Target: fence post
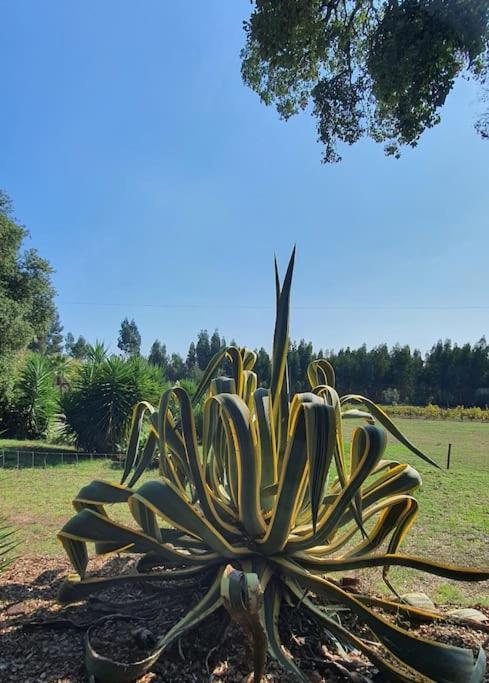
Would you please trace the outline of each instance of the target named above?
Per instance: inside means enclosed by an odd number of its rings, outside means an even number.
[[[447,461],[447,467],[446,465],[447,470],[450,469],[451,453],[452,444],[450,443],[448,444]]]
[[[77,450],[75,454],[76,456],[76,463],[78,466],[79,460],[78,451]]]
[[[17,449],[17,469],[19,469],[20,465],[20,461],[19,452]]]
[[[32,468],[36,467],[35,466],[35,459],[34,452],[33,450],[31,454],[32,462]]]
[[[61,463],[63,466],[64,462],[64,455],[62,451],[61,453]]]

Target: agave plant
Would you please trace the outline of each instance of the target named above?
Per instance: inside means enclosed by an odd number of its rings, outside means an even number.
[[[0,517],[0,573],[8,567],[14,559],[13,552],[14,548],[20,543],[11,537],[16,533],[10,526],[6,520]]]
[[[421,459],[437,465],[406,439],[382,410],[363,396],[338,396],[333,368],[325,359],[312,361],[307,373],[311,390],[291,397],[288,393],[287,360],[290,292],[294,260],[293,253],[282,285],[276,272],[276,314],[270,389],[257,388],[254,352],[229,346],[214,356],[192,398],[178,385],[163,394],[158,409],[142,402],[135,408],[132,431],[121,485],[96,480],[81,490],[73,502],[77,512],[58,535],[80,579],[66,579],[58,595],[62,603],[79,601],[110,586],[132,581],[178,581],[201,575],[210,575],[207,592],[169,632],[161,635],[151,657],[130,666],[99,656],[88,641],[87,663],[90,673],[105,680],[129,681],[151,666],[170,644],[223,605],[253,636],[255,644],[254,680],[259,682],[265,667],[265,650],[300,681],[309,680],[282,648],[278,627],[281,606],[292,603],[313,615],[336,642],[365,653],[390,681],[482,681],[485,669],[484,655],[421,638],[385,618],[385,612],[410,618],[437,619],[441,615],[405,604],[395,595],[389,600],[350,591],[334,577],[341,571],[381,566],[387,583],[390,566],[408,567],[453,579],[473,581],[489,579],[489,570],[467,569],[400,553],[398,549],[415,520],[419,505],[412,494],[422,481],[414,467],[384,458],[387,431]],[[94,542],[98,554],[119,551],[140,554],[138,574],[86,579],[87,542]],[[368,642],[346,628],[336,612],[338,605],[356,615],[372,632]],[[127,503],[137,525],[125,526],[108,517],[106,505]],[[342,426],[344,418],[363,417],[366,423],[354,431],[349,454],[344,449]],[[159,479],[136,485],[157,449],[159,453]],[[202,445],[197,440],[193,409],[204,395]],[[149,419],[152,431],[141,453],[137,447],[144,419]],[[225,360],[231,369],[231,377],[214,377]],[[308,597],[309,591],[323,599],[321,608]],[[363,403],[363,412],[348,406]]]

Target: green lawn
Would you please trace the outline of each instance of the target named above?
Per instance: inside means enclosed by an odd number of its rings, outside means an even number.
[[[399,419],[395,422],[418,446],[444,467],[448,442],[452,442],[452,465],[450,470],[437,470],[422,462],[403,448],[389,440],[387,456],[416,465],[423,477],[423,486],[418,495],[420,503],[420,515],[403,547],[404,551],[455,563],[489,566],[489,424],[477,423]],[[44,553],[53,555],[63,552],[54,535],[72,513],[71,499],[81,486],[96,477],[117,481],[120,473],[109,460],[95,460],[36,469],[0,469],[0,515],[7,515],[11,522],[20,528],[24,543],[21,550],[27,554]],[[428,592],[437,602],[463,604],[472,604],[479,601],[489,605],[489,591],[487,585],[461,584],[400,569],[392,569],[391,574],[400,591],[416,588]],[[380,590],[382,586],[377,572],[372,572],[372,580]],[[350,420],[347,424],[347,439],[356,424]],[[128,510],[121,510],[119,519],[129,520]]]
[[[36,440],[0,439],[0,469],[5,463],[8,465],[23,467],[32,467],[33,463],[37,465],[57,464],[61,463],[74,461],[76,459],[74,447],[66,444],[54,444],[46,441]]]
[[[35,451],[36,452],[61,452],[74,451],[74,447],[66,444],[56,444],[40,440],[32,440],[6,439],[0,439],[0,451],[5,450],[17,450],[27,452]]]

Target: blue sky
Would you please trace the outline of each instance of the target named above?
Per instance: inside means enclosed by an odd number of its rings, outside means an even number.
[[[425,134],[418,149],[405,151],[400,161],[384,157],[382,147],[366,141],[344,150],[341,165],[323,166],[312,117],[306,114],[285,123],[241,83],[239,53],[243,40],[242,23],[252,7],[247,0],[168,3],[157,0],[67,1],[0,0],[1,25],[2,103],[0,110],[0,185],[14,199],[16,216],[31,230],[31,244],[54,265],[58,307],[66,331],[104,340],[115,350],[119,324],[125,315],[136,318],[146,351],[155,337],[165,341],[169,350],[184,353],[201,328],[215,329],[244,345],[270,347],[273,325],[273,253],[284,268],[293,243],[297,243],[291,334],[325,348],[401,342],[427,350],[439,337],[472,342],[489,332],[487,277],[489,242],[488,144],[479,139],[472,128],[480,106],[471,85],[460,83],[444,108],[442,124]]]

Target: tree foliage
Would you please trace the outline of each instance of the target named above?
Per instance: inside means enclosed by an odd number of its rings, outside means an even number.
[[[185,362],[187,371],[190,375],[192,374],[197,365],[196,345],[192,341],[190,344]]]
[[[61,396],[60,401],[64,416],[64,432],[67,437],[74,440],[78,447],[91,451],[111,453],[121,448],[125,437],[127,424],[131,416],[133,406],[140,400],[155,400],[164,385],[160,374],[143,359],[133,358],[126,360],[114,356],[102,359],[98,354],[80,367],[79,374],[74,383],[72,390]]]
[[[151,347],[150,353],[148,357],[148,362],[152,365],[159,367],[166,371],[168,364],[168,358],[167,354],[166,345],[161,343],[159,340],[155,340]]]
[[[445,407],[478,405],[483,407],[489,404],[489,347],[483,337],[474,344],[467,343],[460,346],[448,340],[437,342],[424,357],[419,350],[413,350],[407,345],[395,345],[390,349],[385,343],[369,349],[364,345],[356,349],[346,347],[337,351],[315,352],[310,342],[291,342],[288,354],[289,384],[293,392],[305,391],[304,369],[311,361],[325,356],[335,367],[338,386],[342,393],[353,393],[355,389],[381,403],[399,403],[421,405],[432,403]],[[269,354],[262,347],[257,353],[255,369],[260,386],[266,386],[269,381]]]
[[[4,357],[34,342],[45,339],[55,314],[55,309],[53,300],[54,290],[51,284],[52,269],[47,261],[39,256],[35,249],[22,250],[23,244],[30,233],[15,221],[12,214],[12,205],[6,194],[0,191],[0,357]]]
[[[130,357],[139,355],[141,346],[141,336],[134,319],[133,318],[130,322],[127,317],[122,321],[118,339],[118,348],[125,354]]]
[[[49,355],[59,355],[62,353],[64,344],[63,343],[64,340],[63,335],[63,329],[58,312],[56,312],[46,337],[46,345],[45,352]]]
[[[401,145],[415,146],[423,132],[440,121],[440,111],[457,78],[461,75],[478,80],[484,87],[489,69],[489,3],[485,0],[256,0],[250,19],[244,23],[246,43],[242,53],[242,74],[244,82],[260,95],[262,102],[275,105],[281,117],[287,119],[310,106],[317,123],[318,139],[324,146],[324,162],[339,161],[338,143],[353,144],[365,135],[385,144],[386,153],[398,156]],[[486,112],[476,126],[483,137],[488,135]]]
[[[85,359],[89,352],[89,345],[85,338],[80,335],[76,341],[72,333],[68,332],[65,338],[65,350],[67,354],[73,358],[78,359]]]
[[[201,330],[198,336],[196,347],[196,354],[198,366],[203,371],[207,366],[211,357],[210,343],[208,331],[206,330]]]
[[[55,374],[49,359],[39,354],[32,354],[28,359],[21,373],[16,389],[16,393],[11,412],[11,423],[16,435],[21,438],[30,438],[37,439],[46,437],[50,422],[58,407],[57,396],[54,381]]]

